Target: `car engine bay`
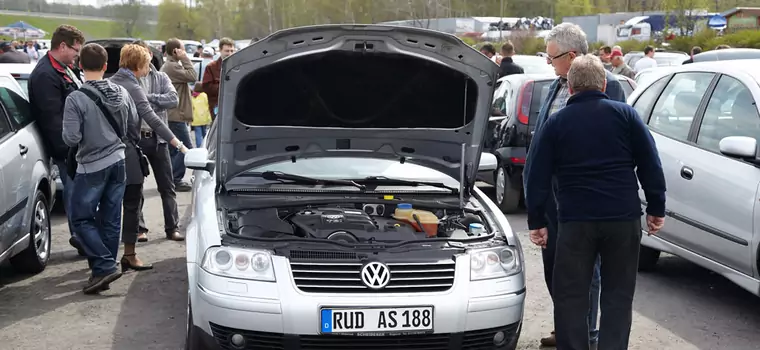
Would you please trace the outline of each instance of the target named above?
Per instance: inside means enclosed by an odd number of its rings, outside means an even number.
[[[485,221],[478,215],[460,210],[444,209],[434,209],[428,210],[412,208],[410,203],[397,204],[329,204],[310,206],[241,210],[227,213],[225,226],[229,233],[245,238],[275,238],[292,236],[316,239],[322,239],[347,243],[396,242],[435,238],[465,239],[489,234]]]

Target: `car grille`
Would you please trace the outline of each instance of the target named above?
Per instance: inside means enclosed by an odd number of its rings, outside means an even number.
[[[388,285],[381,289],[371,289],[362,282],[360,272],[364,264],[356,262],[301,262],[291,261],[290,265],[295,283],[298,289],[305,292],[318,293],[381,293],[440,292],[449,290],[453,285],[455,274],[455,262],[451,259],[437,262],[425,263],[385,263],[390,270],[391,276]]]
[[[231,328],[210,323],[213,336],[222,350],[289,350],[293,349],[312,350],[395,350],[406,348],[417,350],[490,350],[499,349],[493,343],[493,336],[499,331],[504,332],[506,343],[510,343],[514,338],[518,336],[517,331],[519,327],[517,323],[502,327],[460,333],[386,336],[370,336],[366,337],[356,336],[324,335],[297,335],[250,331]],[[229,341],[234,334],[241,334],[245,340],[245,346],[241,348],[234,347]]]

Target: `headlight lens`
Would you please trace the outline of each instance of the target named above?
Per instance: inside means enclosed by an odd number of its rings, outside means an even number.
[[[476,250],[470,252],[471,262],[471,280],[473,281],[507,277],[520,273],[522,269],[521,261],[517,247],[505,246],[494,249]]]
[[[206,252],[201,266],[206,271],[212,274],[227,277],[261,281],[276,281],[272,261],[271,255],[265,251],[225,247],[211,247]]]

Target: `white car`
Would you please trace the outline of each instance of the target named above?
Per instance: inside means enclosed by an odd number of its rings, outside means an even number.
[[[202,148],[188,150],[184,162],[194,175],[190,220],[187,227],[188,315],[186,349],[482,349],[515,350],[521,330],[526,289],[522,248],[506,217],[475,184],[498,66],[450,34],[416,28],[369,25],[328,25],[281,30],[223,61],[220,111]]]

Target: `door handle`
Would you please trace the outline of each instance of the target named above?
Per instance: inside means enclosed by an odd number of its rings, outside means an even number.
[[[30,149],[26,146],[19,144],[19,152],[22,156],[27,154],[29,150]]]
[[[685,179],[690,180],[692,179],[694,175],[694,171],[690,168],[686,166],[685,166],[681,168],[681,177]]]

